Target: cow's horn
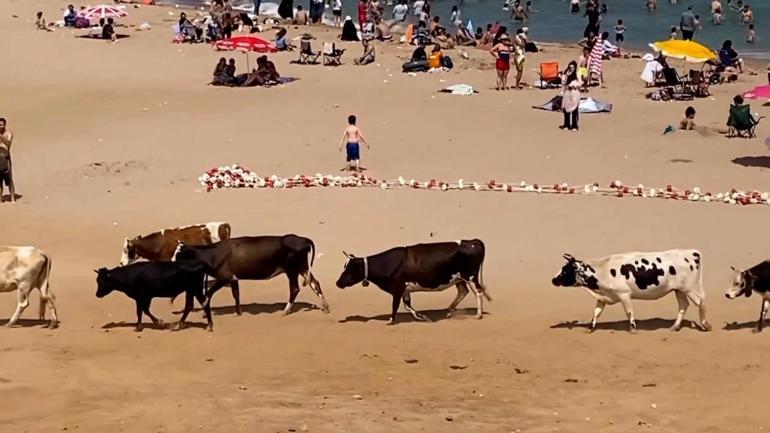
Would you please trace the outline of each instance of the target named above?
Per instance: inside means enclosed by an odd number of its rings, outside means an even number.
[[[99,274],[99,270],[94,269],[94,272],[98,274]]]
[[[567,253],[565,253],[564,255],[563,253],[563,258],[567,260],[568,261],[573,261],[574,259],[575,258],[571,255]]]
[[[737,273],[737,269],[735,267],[731,266],[730,266],[730,268],[732,271],[736,271]]]

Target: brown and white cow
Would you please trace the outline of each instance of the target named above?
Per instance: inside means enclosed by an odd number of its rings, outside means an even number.
[[[152,261],[171,261],[177,247],[180,242],[187,245],[200,246],[210,245],[223,240],[229,239],[231,234],[231,227],[229,223],[223,222],[210,222],[208,223],[161,230],[147,235],[134,237],[133,239],[125,238],[123,246],[123,250],[120,265],[124,266],[133,263],[142,258]]]
[[[1,246],[0,251],[0,293],[18,291],[18,304],[15,312],[6,325],[12,327],[29,304],[29,296],[31,291],[36,288],[41,292],[39,316],[40,320],[44,320],[45,316],[46,304],[52,309],[52,316],[49,328],[55,328],[58,323],[58,318],[55,305],[55,298],[49,287],[49,280],[52,262],[50,256],[35,247],[23,247]]]

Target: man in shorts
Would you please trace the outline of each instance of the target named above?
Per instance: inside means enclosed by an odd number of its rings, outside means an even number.
[[[356,125],[357,120],[355,115],[350,115],[348,118],[348,125],[343,134],[339,149],[341,151],[344,144],[346,147],[346,158],[348,171],[354,169],[356,173],[360,172],[360,150],[359,143],[364,143],[369,150],[371,148],[364,138],[360,130]]]
[[[10,190],[10,202],[16,202],[15,187],[13,180],[10,151],[13,140],[13,135],[10,131],[6,129],[6,118],[0,118],[0,201],[2,200],[4,189],[4,185],[8,186]]]

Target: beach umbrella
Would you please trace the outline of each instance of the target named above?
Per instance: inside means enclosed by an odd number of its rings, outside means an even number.
[[[759,86],[754,88],[754,89],[744,93],[742,97],[749,99],[766,99],[770,100],[770,85],[763,86]]]
[[[78,12],[78,16],[91,20],[95,19],[118,18],[127,16],[127,14],[122,6],[119,7],[107,5],[100,5],[89,7]]]
[[[273,44],[266,40],[256,36],[236,36],[228,39],[216,41],[213,45],[216,50],[239,50],[246,53],[247,70],[249,66],[249,57],[248,53],[252,51],[259,53],[271,53],[279,51]]]
[[[652,49],[663,54],[667,57],[682,59],[688,62],[701,63],[716,59],[717,55],[713,50],[697,42],[686,40],[667,40],[648,44]]]

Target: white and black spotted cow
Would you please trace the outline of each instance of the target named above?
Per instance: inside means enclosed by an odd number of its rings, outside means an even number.
[[[674,290],[680,309],[671,330],[679,331],[690,301],[699,308],[699,324],[703,330],[708,331],[712,328],[706,319],[705,294],[702,285],[701,264],[702,254],[696,250],[670,250],[659,252],[635,252],[613,255],[601,258],[581,261],[568,254],[563,255],[567,262],[556,277],[551,280],[554,286],[577,287],[584,287],[597,301],[590,327],[591,332],[595,329],[597,320],[607,304],[611,305],[620,302],[623,306],[629,321],[631,331],[636,332],[636,324],[631,303],[632,299],[655,300]]]
[[[758,293],[762,297],[762,301],[760,313],[754,332],[762,332],[764,321],[770,305],[770,261],[764,261],[745,271],[740,269],[732,268],[733,274],[731,278],[730,286],[724,295],[729,299],[734,299],[742,295],[750,297],[753,291]]]
[[[474,292],[477,302],[477,318],[483,318],[483,297],[490,299],[485,290],[481,277],[485,251],[484,243],[478,239],[453,242],[422,244],[404,247],[397,247],[369,257],[355,257],[346,253],[347,261],[336,285],[341,289],[360,283],[366,286],[371,282],[392,295],[392,309],[389,324],[395,324],[396,315],[402,299],[407,310],[419,321],[426,321],[426,317],[418,313],[411,305],[411,293],[425,291],[438,292],[453,286],[457,287],[458,295],[448,308],[448,316],[451,316],[457,306],[469,292],[469,287]]]

